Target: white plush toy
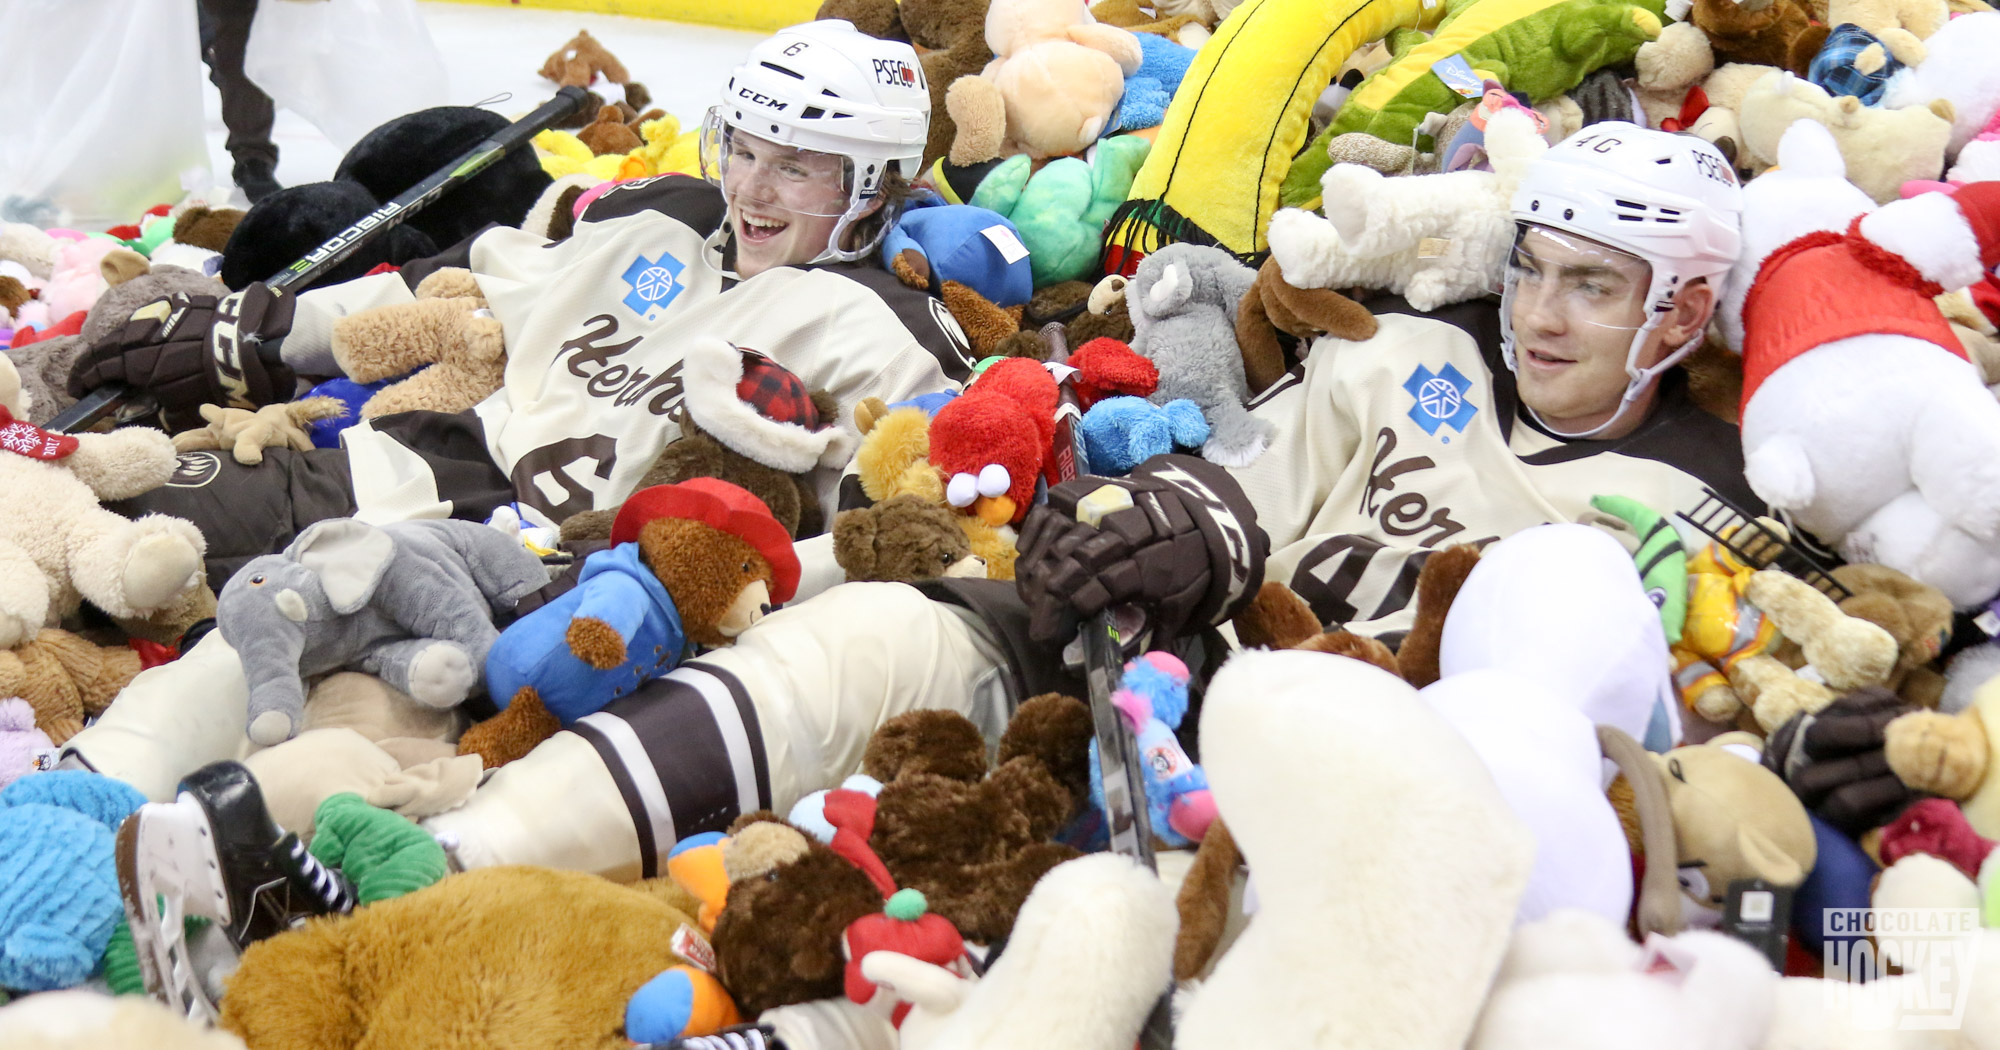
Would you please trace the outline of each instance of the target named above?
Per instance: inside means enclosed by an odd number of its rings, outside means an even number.
[[[1247,926],[1185,1003],[1176,1032],[1176,1050],[1236,1050],[1240,1048],[1461,1050],[1499,963],[1533,862],[1534,843],[1474,751],[1405,681],[1360,661],[1311,651],[1238,652],[1215,676],[1206,695],[1201,724],[1204,763],[1218,808],[1252,872],[1259,904]]]
[[[900,1050],[1130,1050],[1155,1003],[1171,982],[1171,959],[1178,922],[1172,891],[1156,874],[1117,854],[1099,853],[1064,862],[1043,875],[1024,902],[1003,954],[979,981],[965,981],[947,969],[896,952],[875,951],[860,959],[862,975],[914,1005],[900,1026]]]
[[[1270,247],[1288,282],[1302,288],[1378,287],[1402,294],[1417,310],[1428,310],[1493,292],[1514,233],[1509,200],[1531,162],[1548,147],[1525,112],[1507,107],[1489,118],[1484,140],[1494,171],[1464,171],[1390,178],[1359,164],[1335,164],[1322,177],[1324,219],[1302,209],[1282,209],[1273,216],[1268,233]]]
[[[1979,281],[2000,257],[2000,183],[1973,184],[1953,195],[1927,194],[1876,208],[1852,226],[1854,199],[1841,189],[1839,153],[1826,129],[1801,121],[1784,135],[1779,177],[1754,179],[1744,191],[1744,247],[1725,307],[1739,315],[1745,375],[1741,418],[1747,481],[1763,500],[1854,562],[1882,563],[1941,590],[1960,608],[1971,608],[2000,593],[2000,407],[1933,302],[1934,295]]]
[[[1955,116],[1946,156],[1953,159],[2000,112],[2000,63],[1993,60],[2000,51],[2000,13],[1984,12],[1954,17],[1923,42],[1928,54],[1921,64],[1903,68],[1890,77],[1879,105],[1885,109],[1922,106],[1942,98],[1951,102]]]
[[[1646,948],[1631,941],[1620,926],[1594,913],[1562,910],[1517,930],[1468,1050],[1683,1050],[1757,1050],[1770,1025],[1778,976],[1753,948],[1723,933],[1691,930],[1672,938],[1655,938]]]

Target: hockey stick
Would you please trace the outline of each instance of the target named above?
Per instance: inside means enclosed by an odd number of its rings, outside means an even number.
[[[1157,872],[1136,736],[1110,698],[1122,679],[1123,658],[1120,632],[1109,609],[1085,621],[1078,633],[1099,757],[1098,770],[1104,797],[1106,823],[1111,851],[1133,858],[1149,870]],[[1076,477],[1088,467],[1088,457],[1080,426],[1082,410],[1066,364],[1068,356],[1066,330],[1060,322],[1052,322],[1039,330],[1058,379],[1056,430],[1046,476],[1051,485]],[[1169,1050],[1174,1044],[1170,987],[1156,1000],[1138,1035],[1138,1050]],[[1094,522],[1093,516],[1119,507],[1096,500],[1100,493],[1131,507],[1130,495],[1115,486],[1106,486],[1079,503],[1079,519]]]
[[[1078,634],[1092,714],[1110,849],[1157,871],[1135,735],[1111,700],[1122,676],[1121,634],[1109,609],[1085,621]],[[1077,477],[1087,468],[1088,460],[1080,429],[1081,403],[1066,373],[1067,343],[1063,325],[1053,321],[1039,331],[1048,349],[1048,364],[1057,366],[1059,395],[1054,442],[1046,476],[1051,485]],[[1129,494],[1114,486],[1106,486],[1079,503],[1078,518],[1092,524],[1104,513],[1131,506]]]
[[[397,225],[530,140],[536,134],[576,111],[585,102],[586,94],[582,87],[563,87],[548,102],[484,140],[446,166],[330,238],[298,260],[264,282],[270,289],[304,288],[325,275],[369,241]],[[87,428],[127,403],[129,392],[123,384],[107,384],[97,388],[52,419],[45,429],[65,434]],[[275,346],[259,350],[268,359],[276,358]]]

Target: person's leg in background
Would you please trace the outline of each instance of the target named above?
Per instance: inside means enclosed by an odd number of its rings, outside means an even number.
[[[274,119],[274,102],[244,74],[244,56],[258,0],[198,0],[203,57],[210,69],[210,78],[221,93],[223,121],[229,133],[225,144],[234,161],[233,179],[253,204],[281,188],[274,175],[279,152],[271,138]]]

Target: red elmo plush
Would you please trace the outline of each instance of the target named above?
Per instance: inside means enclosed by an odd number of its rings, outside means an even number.
[[[1014,357],[995,363],[962,395],[937,412],[930,425],[930,462],[945,477],[948,502],[994,526],[1020,522],[1032,503],[1037,480],[1053,441],[1057,386],[1049,372],[1036,361]]]

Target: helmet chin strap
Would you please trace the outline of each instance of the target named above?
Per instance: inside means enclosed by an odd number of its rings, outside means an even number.
[[[1569,432],[1556,428],[1524,401],[1521,405],[1541,427],[1556,437],[1568,440],[1592,439],[1611,429],[1627,418],[1643,395],[1656,384],[1660,376],[1689,353],[1701,336],[1679,348],[1656,365],[1647,369],[1639,369],[1633,366],[1645,342],[1667,316],[1664,312],[1655,315],[1649,324],[1635,332],[1628,354],[1627,365],[1628,384],[1614,413],[1598,426],[1579,432]]]

